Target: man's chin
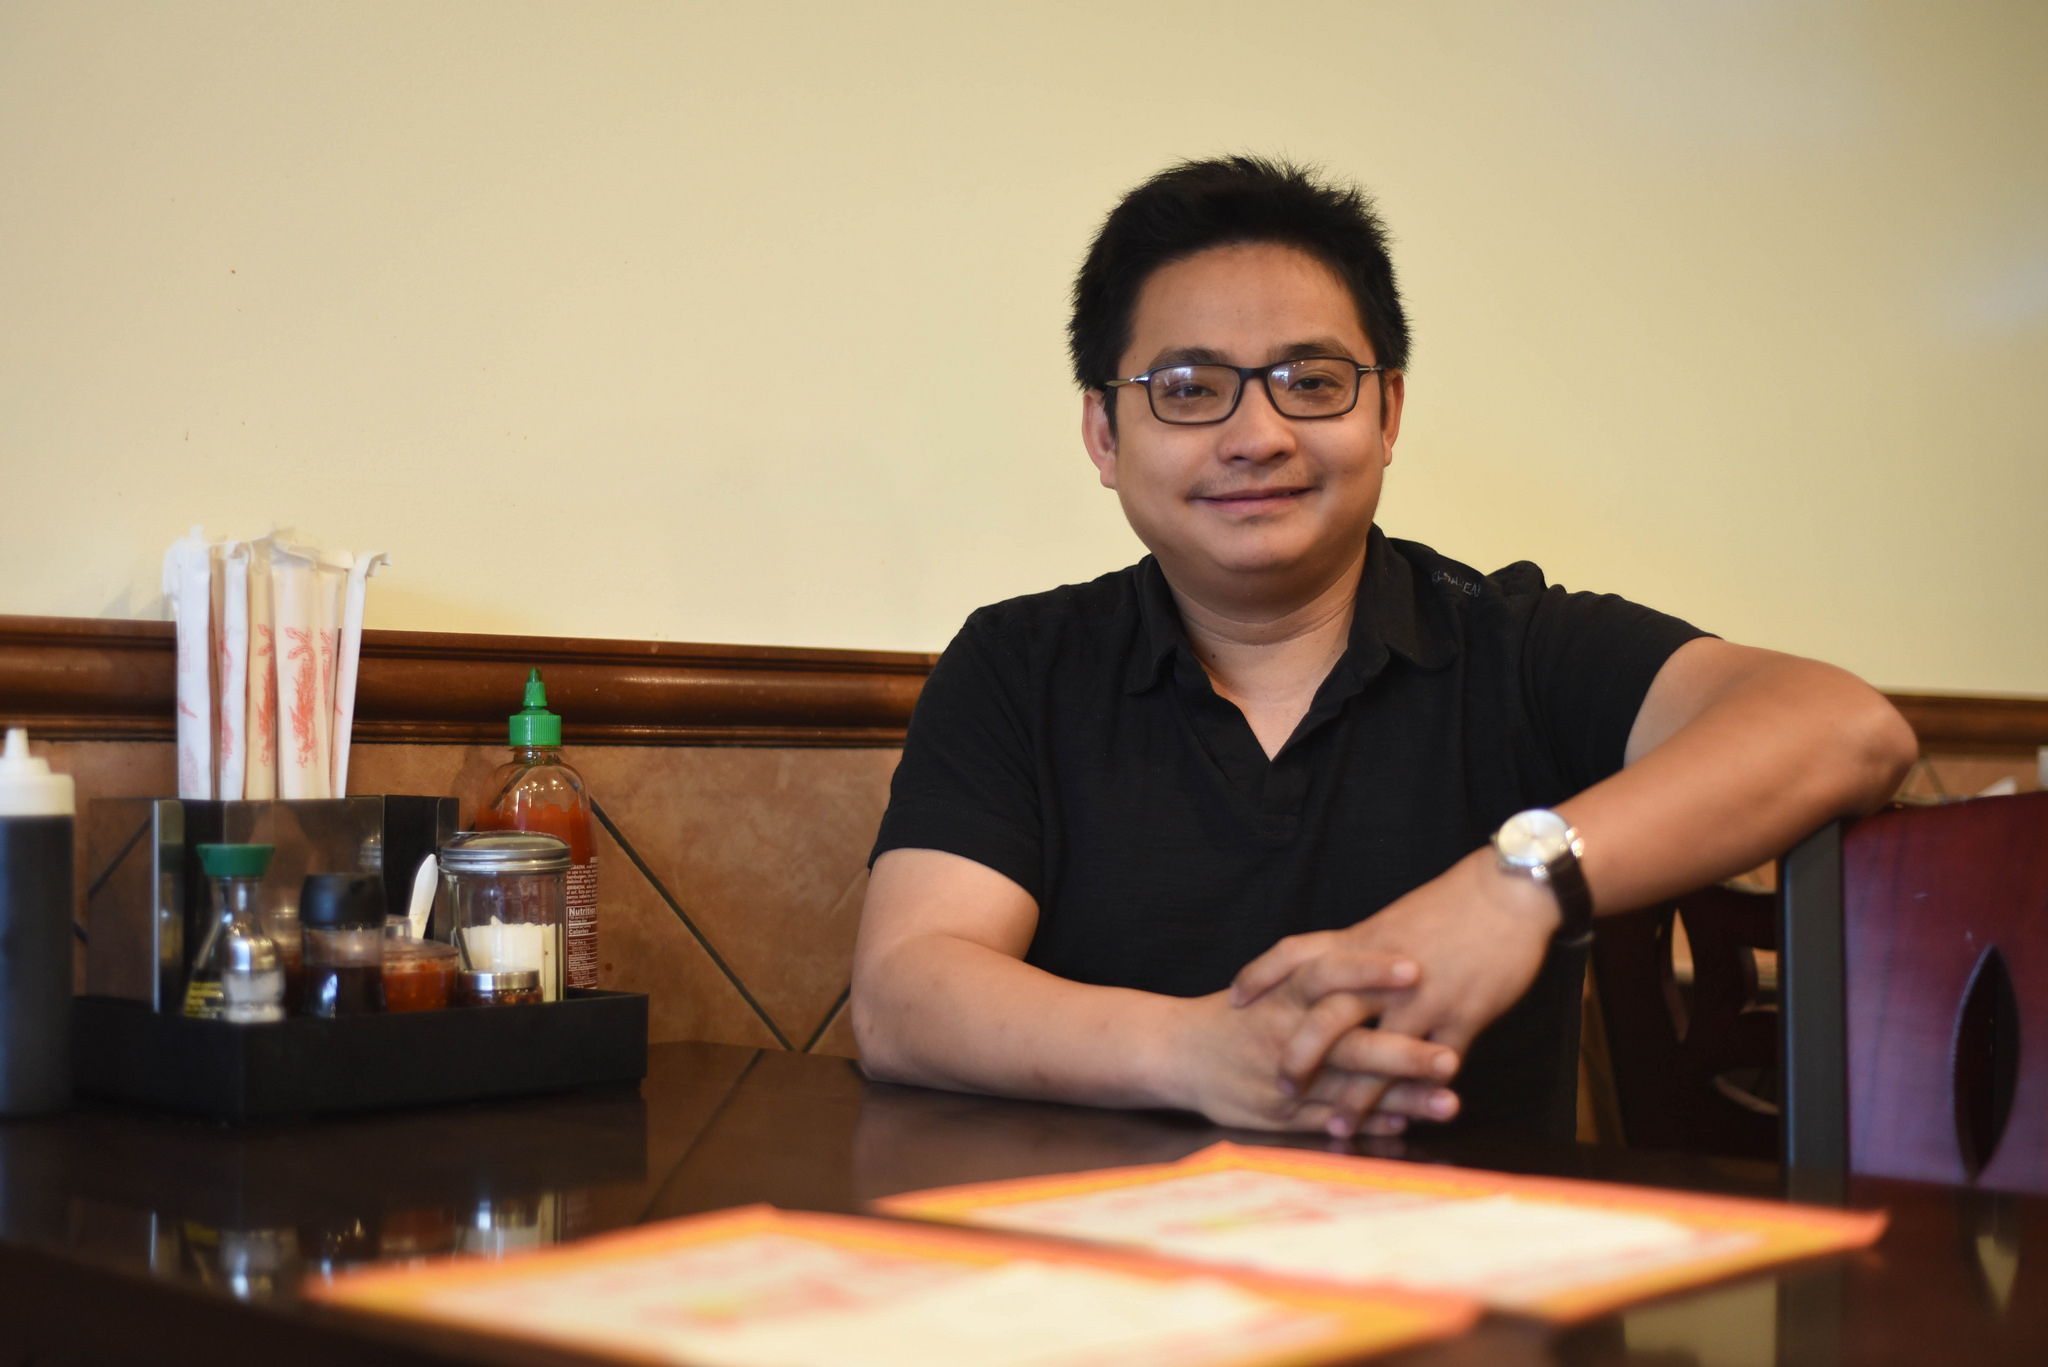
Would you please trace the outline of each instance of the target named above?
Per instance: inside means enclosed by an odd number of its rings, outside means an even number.
[[[1183,565],[1199,564],[1208,578],[1240,580],[1248,585],[1289,579],[1303,573],[1320,558],[1315,547],[1269,538],[1233,538],[1221,543],[1205,543],[1186,547],[1176,559]]]

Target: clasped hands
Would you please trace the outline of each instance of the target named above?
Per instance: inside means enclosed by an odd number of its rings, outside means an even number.
[[[1272,1129],[1320,1130],[1337,1137],[1397,1134],[1413,1119],[1446,1120],[1457,1114],[1459,1100],[1449,1084],[1474,1037],[1526,992],[1540,968],[1560,915],[1548,890],[1500,870],[1490,848],[1481,848],[1443,874],[1352,927],[1285,938],[1240,971],[1228,992],[1190,1002],[1199,1019],[1189,1038],[1190,1089],[1199,1110],[1220,1123]]]

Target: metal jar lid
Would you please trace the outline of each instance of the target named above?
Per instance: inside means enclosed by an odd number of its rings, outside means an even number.
[[[565,871],[570,867],[570,846],[558,837],[532,832],[496,830],[459,832],[439,849],[439,864],[443,873],[470,874],[542,873]]]
[[[495,993],[508,991],[535,990],[539,988],[539,971],[529,970],[481,971],[465,971],[460,974],[460,986],[481,993]]]

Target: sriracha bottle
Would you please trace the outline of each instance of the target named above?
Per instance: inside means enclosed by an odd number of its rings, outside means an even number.
[[[508,718],[512,759],[489,778],[473,824],[477,830],[506,829],[552,834],[569,845],[571,864],[567,877],[564,980],[567,987],[597,988],[597,863],[593,840],[591,803],[583,777],[561,757],[561,717],[547,710],[545,691],[538,668],[533,668],[526,685],[523,709]]]

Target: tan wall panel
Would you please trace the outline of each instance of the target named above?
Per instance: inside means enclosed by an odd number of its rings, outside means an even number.
[[[396,559],[369,599],[373,627],[937,649],[974,605],[1126,564],[1137,548],[1082,458],[1061,348],[1064,296],[1086,236],[1120,189],[1179,155],[1283,150],[1369,181],[1393,225],[1419,337],[1408,419],[1383,512],[1386,526],[1486,568],[1527,556],[1570,585],[1623,591],[1732,637],[1834,659],[1891,688],[2048,694],[2048,476],[2038,384],[2048,357],[2048,10],[2029,5],[1324,5],[1305,23],[1189,0],[1162,26],[1154,3],[783,5],[771,24],[745,5],[73,3],[21,0],[0,8],[1,613],[154,615],[161,549],[191,523],[246,536],[279,521]]]

